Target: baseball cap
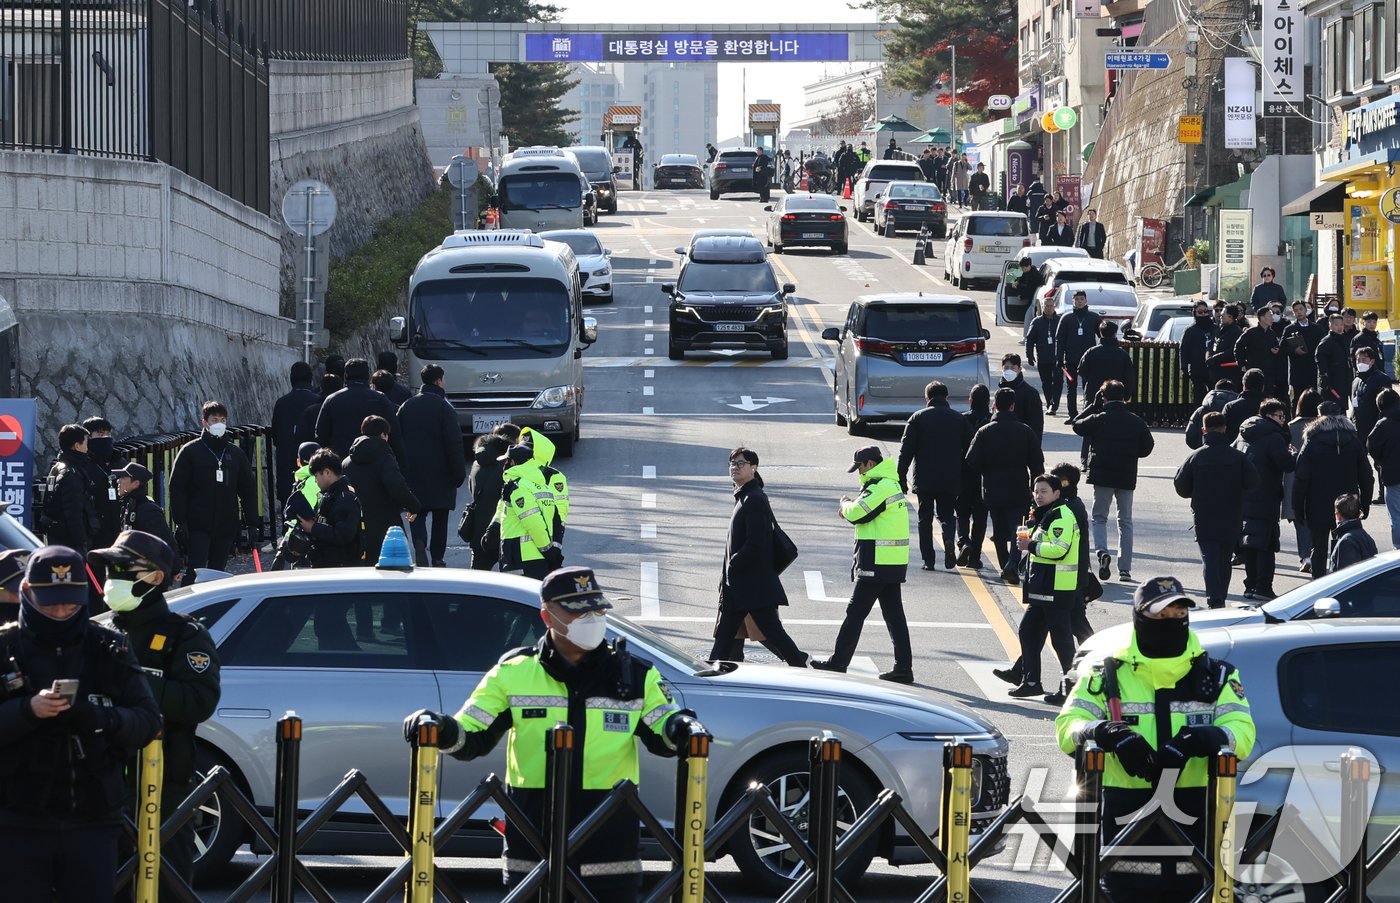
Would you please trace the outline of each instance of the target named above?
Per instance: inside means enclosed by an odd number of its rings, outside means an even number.
[[[129,529],[121,532],[111,547],[93,550],[88,553],[89,561],[121,567],[130,567],[140,562],[148,563],[169,576],[174,568],[174,555],[168,544],[160,538],[150,533]]]
[[[39,548],[31,555],[26,567],[25,579],[32,591],[34,604],[43,606],[61,604],[87,605],[88,599],[88,588],[86,580],[86,566],[82,555],[73,548],[59,545],[50,545]]]
[[[0,588],[12,591],[17,590],[19,580],[25,575],[26,565],[33,551],[28,549],[9,549],[0,554]]]
[[[592,569],[584,566],[572,566],[554,570],[543,579],[540,590],[541,601],[555,603],[571,613],[607,610],[613,607],[603,594]]]
[[[153,478],[153,474],[144,466],[136,462],[129,462],[126,466],[120,469],[112,471],[113,476],[125,476],[143,483],[147,483]]]
[[[525,463],[532,459],[534,453],[531,446],[523,444],[516,444],[509,447],[506,453],[496,459],[502,462]]]
[[[308,441],[300,444],[298,448],[297,457],[304,464],[310,461],[311,457],[322,447],[317,443],[312,441]]]
[[[848,473],[855,472],[861,464],[873,462],[877,462],[883,459],[883,455],[879,447],[871,445],[863,447],[854,452],[852,465],[848,469]]]
[[[1135,611],[1150,614],[1157,614],[1164,610],[1167,606],[1176,602],[1183,601],[1191,608],[1197,607],[1195,601],[1185,594],[1184,586],[1174,577],[1154,577],[1143,582],[1134,590],[1133,603]]]

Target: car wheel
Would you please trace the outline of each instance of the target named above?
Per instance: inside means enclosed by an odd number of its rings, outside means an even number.
[[[720,196],[718,192],[712,190],[709,195],[711,200],[718,200]]]
[[[786,360],[789,356],[789,344],[785,341],[781,346],[771,350],[772,359],[777,360]]]
[[[236,851],[245,842],[245,827],[223,800],[220,793],[214,793],[196,812],[192,820],[195,836],[195,847],[193,863],[193,876],[196,884],[221,876],[229,867]],[[247,793],[242,781],[229,761],[203,743],[196,745],[194,785],[200,783],[214,767],[221,766],[233,773],[240,788]],[[229,817],[224,817],[224,812],[230,812]]]
[[[849,250],[848,244],[843,242],[844,243],[837,243],[832,246],[833,253],[837,255],[847,255]]]
[[[961,291],[964,287],[964,282],[959,274],[954,274],[951,280],[952,287]]]
[[[779,254],[785,253],[785,249],[783,245],[779,243],[774,243],[773,246],[774,253]]]
[[[802,862],[764,815],[755,813],[749,817],[747,825],[731,842],[728,849],[748,884],[768,895],[776,897],[790,887],[793,878],[802,868]],[[767,787],[779,809],[801,834],[806,834],[810,805],[810,766],[804,750],[792,749],[773,754],[746,765],[732,785],[735,789],[723,808],[727,810],[750,783],[757,782]],[[874,802],[874,791],[868,779],[852,765],[846,764],[840,772],[837,807],[837,840],[849,829],[857,817]],[[836,869],[836,878],[850,891],[868,868],[875,854],[877,839],[873,836]]]
[[[852,436],[861,436],[865,434],[866,428],[866,423],[852,413],[848,415],[846,425],[848,434]]]
[[[1278,854],[1266,853],[1259,862],[1237,865],[1235,873],[1235,899],[1266,901],[1270,903],[1319,903],[1328,896],[1320,886],[1304,884],[1295,867]]]
[[[684,350],[679,347],[673,342],[668,342],[668,356],[670,360],[683,360],[685,355]]]

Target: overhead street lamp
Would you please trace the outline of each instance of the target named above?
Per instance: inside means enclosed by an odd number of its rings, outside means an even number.
[[[950,131],[953,148],[956,152],[959,143],[956,122],[957,84],[956,75],[956,46],[950,44],[951,60],[949,85],[950,91]],[[944,87],[944,83],[941,77],[935,83],[935,90],[942,91]]]

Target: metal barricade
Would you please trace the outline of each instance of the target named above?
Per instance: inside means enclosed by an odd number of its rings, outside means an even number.
[[[1180,368],[1180,347],[1177,343],[1154,342],[1123,342],[1120,346],[1127,351],[1133,363],[1136,384],[1128,407],[1153,427],[1181,427],[1187,423],[1195,407],[1191,384]]]

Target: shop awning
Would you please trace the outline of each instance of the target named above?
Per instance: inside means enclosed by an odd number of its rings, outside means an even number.
[[[1314,212],[1341,212],[1344,208],[1346,189],[1345,183],[1335,182],[1317,186],[1298,198],[1283,206],[1282,211],[1285,216],[1305,216]]]
[[[1208,200],[1215,196],[1217,192],[1217,188],[1212,186],[1198,191],[1186,200],[1184,206],[1188,207],[1195,206],[1204,206]]]

